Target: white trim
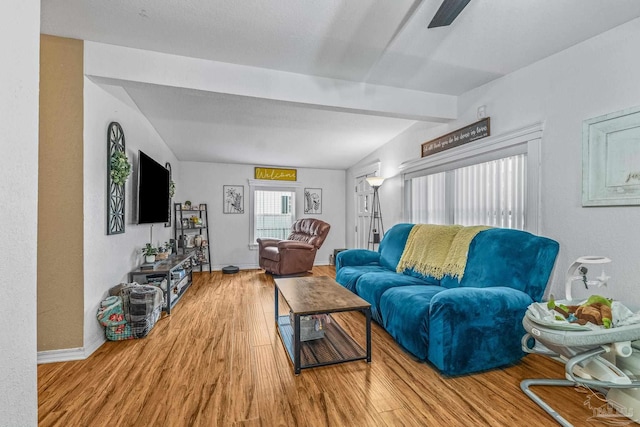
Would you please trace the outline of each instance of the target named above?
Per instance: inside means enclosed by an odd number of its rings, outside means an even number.
[[[105,335],[101,334],[96,337],[94,336],[93,340],[88,341],[90,340],[85,339],[85,343],[88,343],[84,346],[85,358],[90,356],[92,354],[101,346],[107,341]]]
[[[37,352],[37,363],[39,364],[83,360],[87,358],[106,342],[106,338],[102,336],[89,342],[87,346],[83,347],[63,349],[43,351]]]
[[[355,179],[361,176],[373,174],[376,175],[380,173],[381,161],[379,160],[372,163],[358,167],[357,169],[354,169],[350,172],[352,177]]]
[[[526,143],[534,139],[542,137],[542,132],[544,127],[544,123],[536,123],[536,124],[521,128],[502,134],[481,139],[460,147],[422,158],[412,160],[402,163],[399,167],[402,174],[406,174],[420,170],[434,167],[446,164],[469,157],[476,157],[480,155],[504,149],[513,146]]]
[[[82,346],[77,348],[65,349],[57,350],[41,351],[37,353],[37,363],[40,364],[71,361],[79,360],[83,360],[89,357],[85,354],[85,350]]]
[[[269,188],[267,187],[278,188],[283,188],[281,187],[290,188],[298,188],[302,187],[302,183],[295,181],[290,181],[268,180],[261,180],[249,179],[248,183],[250,187],[255,186],[253,187]]]

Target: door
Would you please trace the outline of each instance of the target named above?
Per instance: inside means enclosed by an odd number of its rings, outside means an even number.
[[[368,245],[368,234],[371,217],[373,194],[373,190],[366,180],[366,175],[356,177],[355,184],[355,203],[356,213],[355,217],[356,221],[355,228],[355,247],[358,248],[366,249]]]

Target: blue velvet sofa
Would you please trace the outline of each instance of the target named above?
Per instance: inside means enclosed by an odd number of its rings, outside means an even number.
[[[403,347],[419,359],[430,362],[446,375],[461,375],[495,368],[516,362],[522,358],[521,339],[525,332],[521,322],[527,308],[530,304],[541,300],[554,265],[559,248],[557,241],[516,230],[493,228],[478,232],[469,243],[462,278],[445,275],[439,279],[409,269],[398,273],[396,269],[414,224],[397,224],[386,233],[377,251],[353,249],[340,252],[336,259],[336,281],[370,303],[372,307],[372,317]],[[431,242],[420,242],[427,245]]]

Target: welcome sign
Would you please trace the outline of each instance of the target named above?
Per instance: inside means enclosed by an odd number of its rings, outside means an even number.
[[[297,169],[274,168],[260,167],[255,167],[255,179],[268,180],[293,181],[297,180]]]
[[[442,151],[463,145],[490,135],[490,117],[486,118],[433,140],[423,143],[421,147],[422,149],[421,157],[425,157]]]

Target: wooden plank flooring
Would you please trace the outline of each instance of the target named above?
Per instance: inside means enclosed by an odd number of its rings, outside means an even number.
[[[40,365],[38,369],[39,426],[452,426],[518,426],[523,425],[556,426],[555,422],[520,391],[519,382],[527,378],[563,378],[563,366],[543,356],[528,355],[517,365],[480,374],[451,378],[442,377],[430,364],[417,361],[401,349],[381,327],[372,323],[373,360],[370,365],[362,361],[305,370],[297,377],[274,327],[273,278],[260,270],[247,270],[231,276],[219,272],[194,274],[195,282],[169,316],[164,316],[145,339],[105,343],[88,360]],[[573,388],[539,387],[535,390],[575,426],[603,426],[608,424],[591,419],[594,411],[585,405],[588,395]],[[364,340],[363,316],[358,313],[336,314],[340,324],[358,340]],[[314,267],[313,275],[335,277],[333,266]]]

